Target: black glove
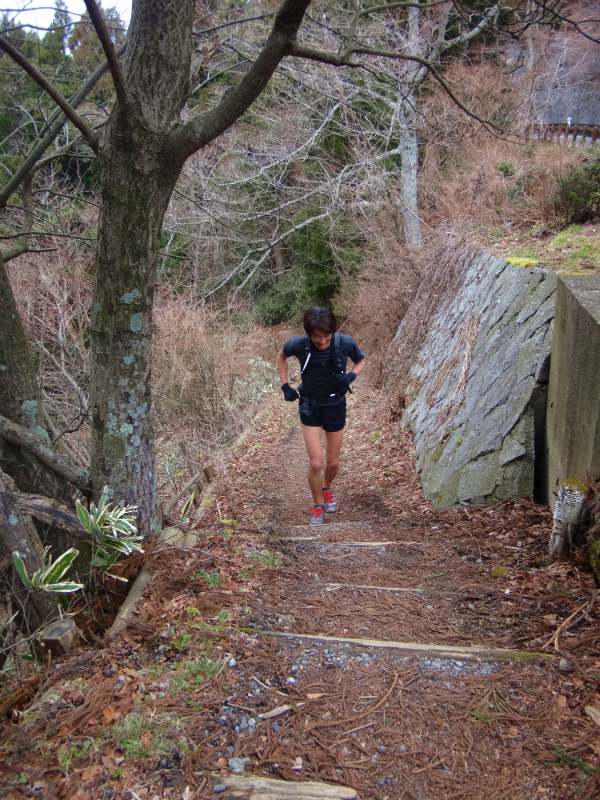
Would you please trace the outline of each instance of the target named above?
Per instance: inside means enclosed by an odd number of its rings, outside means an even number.
[[[335,376],[336,382],[337,382],[340,394],[346,394],[350,389],[350,384],[356,379],[357,375],[352,371],[344,374],[339,374]]]
[[[284,396],[285,401],[292,402],[299,398],[298,392],[287,383],[286,383],[281,386]]]

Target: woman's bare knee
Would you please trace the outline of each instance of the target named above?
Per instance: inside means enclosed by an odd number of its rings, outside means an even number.
[[[323,467],[323,458],[318,459],[313,457],[314,458],[310,458],[309,463],[311,470],[318,472],[322,471]]]

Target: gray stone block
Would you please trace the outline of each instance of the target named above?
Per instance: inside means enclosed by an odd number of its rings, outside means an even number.
[[[542,270],[517,268],[494,256],[464,252],[460,257],[461,269],[459,285],[453,296],[446,297],[430,322],[419,357],[408,378],[410,402],[402,422],[414,431],[418,466],[425,495],[440,509],[462,502],[491,501],[533,494],[535,444],[534,403],[539,414],[540,384],[544,382],[551,347],[556,275]],[[403,326],[399,326],[398,339],[402,338]]]

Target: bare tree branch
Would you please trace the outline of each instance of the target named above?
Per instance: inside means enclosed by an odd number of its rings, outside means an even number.
[[[0,414],[0,437],[33,453],[43,463],[59,475],[67,480],[75,486],[87,492],[89,488],[89,480],[83,471],[74,468],[57,453],[36,434],[28,429],[11,421]]]
[[[281,60],[288,52],[291,43],[295,41],[305,11],[310,4],[310,0],[285,0],[276,16],[271,33],[253,65],[235,88],[230,90],[215,108],[189,122],[174,136],[171,149],[174,157],[179,161],[184,160],[195,151],[212,141],[231,126],[250,106],[263,91]]]
[[[33,225],[34,214],[33,213],[32,174],[30,173],[23,182],[22,197],[22,206],[24,214],[23,225],[14,244],[3,252],[2,256],[5,263],[15,258],[28,251],[29,247],[29,238]]]
[[[48,121],[49,128],[47,133],[34,145],[23,163],[14,175],[0,191],[0,208],[2,208],[33,166],[54,140],[67,118],[58,107]],[[72,97],[70,101],[71,108],[76,109],[99,80],[108,70],[108,62],[103,62],[82,85]],[[117,56],[122,56],[126,49],[126,43],[117,50]]]
[[[484,12],[482,20],[474,27],[469,31],[452,39],[443,41],[440,45],[439,53],[445,52],[452,47],[459,46],[473,39],[489,27],[490,24],[495,25],[501,12],[500,6],[497,2],[494,6]]]
[[[56,501],[41,495],[22,493],[13,493],[10,497],[17,509],[23,514],[34,517],[45,524],[74,534],[90,543],[94,543],[93,537],[83,528],[77,516],[66,507]]]
[[[127,88],[124,79],[118,57],[99,8],[95,0],[84,0],[89,16],[100,41],[112,76],[114,85],[118,100],[123,104],[127,104],[128,100]]]
[[[82,117],[79,116],[68,102],[32,64],[4,37],[0,35],[0,48],[16,62],[54,101],[73,125],[78,128],[84,136],[92,149],[97,153],[98,143],[97,137]]]
[[[405,0],[401,0],[398,2],[393,2],[370,7],[360,12],[360,15],[364,17],[370,14],[382,12],[399,8],[417,8],[421,10],[447,4],[450,0],[435,0],[434,2],[424,3],[412,2]]]
[[[430,61],[422,57],[410,54],[365,47],[357,47],[352,49],[352,54],[379,56],[393,60],[399,60],[412,61],[420,64],[437,80],[453,102],[467,115],[479,122],[486,128],[502,133],[502,129],[490,121],[482,118],[466,107],[458,98],[449,85]],[[343,56],[339,56],[334,53],[305,47],[294,43],[291,47],[290,55],[317,61],[336,66],[344,66],[356,68],[360,68],[364,65],[357,62],[350,62]]]

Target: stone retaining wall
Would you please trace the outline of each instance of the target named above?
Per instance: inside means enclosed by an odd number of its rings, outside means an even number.
[[[502,259],[488,254],[463,253],[460,258],[459,290],[446,298],[430,321],[418,361],[410,372],[407,394],[411,402],[402,421],[414,431],[418,466],[425,495],[437,508],[444,508],[463,502],[482,503],[496,502],[508,497],[539,496],[547,492],[544,485],[547,469],[543,463],[547,448],[544,440],[546,399],[557,279],[553,272],[511,266]],[[402,341],[402,325],[396,339]]]

